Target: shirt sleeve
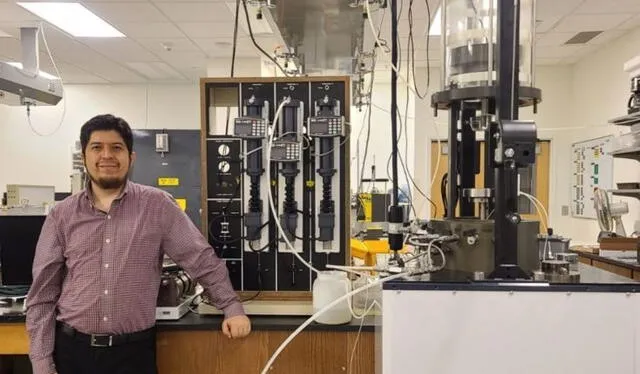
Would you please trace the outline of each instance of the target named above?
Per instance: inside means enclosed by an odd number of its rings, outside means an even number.
[[[163,233],[162,248],[165,253],[199,283],[203,286],[204,290],[214,306],[223,311],[226,318],[245,314],[244,309],[231,283],[225,261],[220,259],[204,237],[191,220],[179,207],[170,195],[165,195],[163,203]]]
[[[32,270],[33,281],[26,299],[26,326],[30,341],[30,350],[29,355],[32,365],[34,374],[51,374],[55,372],[55,367],[53,359],[57,302],[61,292],[64,273],[63,243],[60,239],[61,235],[58,229],[53,210],[46,218],[38,240]]]

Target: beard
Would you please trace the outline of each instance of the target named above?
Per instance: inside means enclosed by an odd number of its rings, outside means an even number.
[[[91,181],[97,186],[102,189],[107,190],[113,190],[121,188],[126,182],[128,178],[129,172],[128,172],[122,177],[96,177],[91,174],[87,169],[85,169],[88,176]]]

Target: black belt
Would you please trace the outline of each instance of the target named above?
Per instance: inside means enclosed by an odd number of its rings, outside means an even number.
[[[58,322],[57,325],[58,329],[63,333],[75,339],[88,344],[93,347],[109,347],[154,338],[155,334],[155,328],[153,327],[142,331],[117,335],[101,334],[85,334],[64,323]]]

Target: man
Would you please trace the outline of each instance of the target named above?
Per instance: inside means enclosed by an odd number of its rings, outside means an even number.
[[[162,258],[165,253],[201,284],[213,303],[224,312],[223,333],[230,338],[245,337],[250,331],[250,323],[230,283],[225,263],[216,256],[206,240],[168,193],[128,181],[128,176],[135,159],[131,129],[123,119],[108,115],[100,115],[83,124],[80,134],[84,164],[90,179],[85,190],[62,201],[48,215],[38,242],[33,267],[33,281],[27,300],[27,328],[30,338],[30,357],[35,374],[156,374],[155,353],[155,310],[160,280]]]

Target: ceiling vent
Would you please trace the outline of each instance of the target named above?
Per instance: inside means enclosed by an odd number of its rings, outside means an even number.
[[[565,42],[565,45],[574,45],[585,44],[592,40],[594,38],[601,34],[604,31],[588,31],[584,32],[580,32],[573,36],[572,38]]]

